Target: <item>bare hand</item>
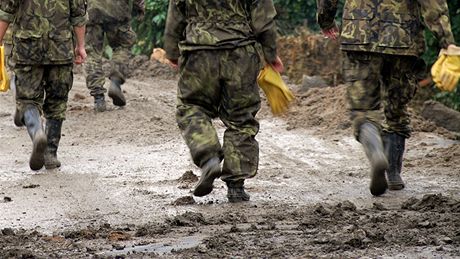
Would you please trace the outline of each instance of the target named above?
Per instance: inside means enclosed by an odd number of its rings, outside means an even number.
[[[86,61],[87,55],[86,51],[84,47],[76,47],[75,50],[75,59],[74,63],[78,65],[82,64]]]
[[[284,70],[284,65],[282,61],[279,56],[277,56],[275,61],[272,62],[271,65],[275,71],[280,72],[278,73],[282,73]]]
[[[178,64],[178,60],[169,60],[168,58],[169,63],[168,61],[170,67],[175,70],[178,70],[179,65]]]
[[[333,25],[335,26],[329,29],[323,30],[322,31],[322,32],[325,36],[326,38],[330,38],[334,40],[336,40],[338,38],[339,32],[339,27],[338,29],[337,25]]]

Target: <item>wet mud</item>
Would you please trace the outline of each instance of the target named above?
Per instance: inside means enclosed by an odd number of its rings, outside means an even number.
[[[345,258],[368,257],[413,258],[460,258],[460,144],[453,133],[424,120],[421,116],[414,114],[415,132],[407,144],[403,177],[406,182],[406,190],[390,191],[380,197],[372,197],[369,192],[369,166],[360,145],[353,138],[347,116],[343,88],[312,89],[305,93],[296,91],[297,99],[289,114],[277,118],[271,116],[265,102],[258,116],[261,126],[258,139],[261,148],[259,174],[246,182],[251,202],[233,204],[227,203],[225,183],[218,180],[212,193],[204,198],[193,197],[191,192],[200,174],[199,169],[194,166],[176,125],[174,112],[177,81],[146,76],[143,80],[129,80],[123,88],[129,104],[121,109],[109,103],[107,112],[96,114],[82,75],[77,75],[69,100],[69,108],[58,155],[63,165],[60,169],[33,172],[27,167],[31,144],[25,129],[13,125],[14,100],[11,93],[0,95],[0,258],[228,258],[280,258]],[[222,122],[214,121],[221,137],[224,129]]]

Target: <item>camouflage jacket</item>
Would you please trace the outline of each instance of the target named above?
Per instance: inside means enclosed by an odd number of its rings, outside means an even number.
[[[346,0],[344,8],[341,35],[341,48],[344,50],[373,52],[389,54],[419,56],[425,51],[424,30],[425,26],[435,34],[436,38],[440,41],[440,46],[445,47],[454,43],[454,39],[450,25],[446,0]],[[322,29],[329,29],[335,25],[334,19],[336,14],[338,0],[318,0],[318,23]]]
[[[113,23],[128,22],[132,19],[132,13],[137,13],[144,12],[145,5],[143,0],[88,0],[88,10],[90,19],[89,24]]]
[[[9,23],[14,22],[13,27],[13,45],[12,58],[14,63],[31,65],[64,64],[72,63],[74,52],[74,47],[72,34],[73,26],[84,26],[87,20],[86,0],[50,0],[46,1],[40,0],[2,0],[0,3],[0,19]]]
[[[165,32],[164,44],[168,59],[176,60],[179,56],[181,51],[189,51],[207,49],[229,49],[259,42],[262,46],[265,58],[269,63],[276,59],[276,34],[274,20],[276,13],[272,0],[229,0],[225,1],[217,0],[170,0]]]

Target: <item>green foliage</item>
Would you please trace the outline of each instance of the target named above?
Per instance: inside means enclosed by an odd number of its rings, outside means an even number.
[[[146,7],[146,11],[145,15],[144,20],[140,22],[134,19],[132,23],[133,27],[137,34],[138,38],[137,44],[133,48],[133,54],[143,54],[150,55],[154,47],[162,46],[163,42],[163,34],[166,20],[168,4],[169,0],[146,0],[145,3]]]

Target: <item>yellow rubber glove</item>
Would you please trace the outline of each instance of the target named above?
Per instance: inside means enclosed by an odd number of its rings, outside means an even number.
[[[446,59],[446,55],[445,54],[446,50],[444,49],[442,49],[439,55],[437,60],[433,65],[431,69],[431,72],[433,81],[440,90],[443,90],[443,87],[441,79],[441,71],[443,64],[444,63]]]
[[[9,77],[6,69],[5,60],[5,56],[4,45],[0,46],[0,92],[5,92],[9,90],[10,83],[9,82]]]
[[[286,111],[288,107],[289,103],[293,101],[295,97],[283,81],[280,74],[276,71],[269,65],[266,65],[262,70],[259,75],[257,80],[259,85],[265,93],[273,114],[278,115]]]
[[[440,76],[441,83],[443,90],[447,91],[451,91],[455,90],[455,89],[458,84],[460,77],[460,48],[454,45],[450,45],[446,52],[446,56],[445,60],[442,64]]]

